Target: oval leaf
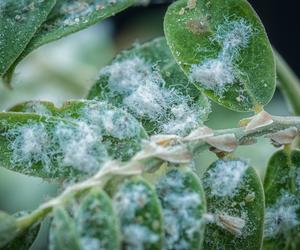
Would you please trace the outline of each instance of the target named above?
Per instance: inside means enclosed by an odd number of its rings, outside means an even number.
[[[0,211],[0,248],[4,247],[7,243],[14,239],[17,235],[18,228],[16,219],[12,216],[4,212]]]
[[[273,155],[269,161],[265,178],[264,183],[266,202],[265,228],[264,231],[264,249],[270,249],[274,250],[285,249],[295,250],[300,248],[300,150],[280,150]]]
[[[165,234],[165,240],[164,249],[170,249],[195,250],[202,249],[202,245],[205,223],[203,215],[206,211],[206,204],[204,192],[201,184],[197,176],[187,169],[180,169],[174,168],[161,177],[156,184],[156,189],[163,207],[163,214]]]
[[[102,138],[102,142],[108,150],[110,156],[116,159],[119,159],[124,161],[129,159],[137,152],[141,149],[141,140],[147,138],[147,135],[143,128],[134,117],[121,109],[116,108],[106,102],[82,100],[67,101],[61,108],[56,108],[52,103],[46,102],[35,102],[37,101],[23,103],[14,107],[9,111],[18,112],[26,112],[37,113],[41,115],[48,115],[63,118],[82,125],[86,124],[97,136]]]
[[[34,36],[26,48],[14,64],[10,69],[7,77],[9,82],[16,65],[31,52],[41,46],[88,27],[118,13],[132,5],[137,1],[135,0],[86,0],[82,1],[70,0],[57,0],[56,4],[45,23],[41,27],[37,33]],[[50,2],[49,0],[44,2]]]
[[[79,231],[81,245],[85,248],[82,249],[99,249],[116,250],[120,249],[120,245],[119,224],[116,213],[113,208],[112,203],[110,199],[104,191],[97,189],[93,189],[88,193],[80,203],[79,211],[76,217],[76,222],[78,233]]]
[[[205,94],[213,100],[226,107],[238,111],[248,111],[255,110],[269,102],[273,95],[275,90],[275,64],[272,50],[263,26],[257,15],[247,1],[243,0],[217,0],[213,1],[209,0],[179,0],[172,4],[167,11],[164,24],[165,33],[168,43],[175,58],[178,63],[195,86],[203,90]]]
[[[71,122],[63,119],[47,116],[42,116],[34,114],[12,113],[0,113],[0,162],[2,166],[14,171],[44,178],[70,178],[79,174],[86,174],[95,173],[109,157],[106,149],[101,141],[88,126]]]
[[[57,208],[54,213],[52,222],[51,223],[49,238],[49,249],[52,250],[80,250],[82,249],[80,243],[78,233],[77,233],[75,224],[74,219],[71,218],[68,213],[64,208]]]
[[[206,230],[204,244],[204,249],[247,249],[251,250],[260,249],[262,244],[264,211],[264,197],[262,185],[260,180],[254,169],[245,162],[240,160],[231,160],[223,159],[215,162],[208,168],[203,177],[203,182],[207,200],[208,211],[212,217],[210,223],[206,226]]]
[[[147,43],[136,46],[129,50],[123,52],[116,57],[111,64],[103,68],[100,73],[99,79],[91,90],[88,99],[94,99],[105,100],[119,107],[126,107],[131,114],[141,121],[148,133],[159,132],[166,134],[186,135],[193,129],[199,126],[207,117],[210,110],[208,101],[187,79],[175,62],[164,38],[159,38]]]
[[[2,0],[0,3],[0,28],[1,32],[0,39],[0,78],[4,75],[17,58],[23,51],[40,26],[46,19],[49,13],[52,9],[56,1],[54,0],[24,0],[20,1],[10,0]]]
[[[126,180],[122,183],[121,183],[113,197],[115,207],[120,218],[122,235],[123,237],[123,249],[133,249],[158,250],[162,249],[163,243],[163,228],[161,208],[159,201],[155,192],[149,184],[144,180],[140,178],[132,178],[134,179]]]

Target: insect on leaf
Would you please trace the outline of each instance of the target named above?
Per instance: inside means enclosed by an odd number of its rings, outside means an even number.
[[[120,241],[119,222],[111,200],[105,192],[99,189],[91,189],[84,197],[80,203],[78,212],[75,219],[78,232],[80,236],[80,241],[82,246],[86,249],[103,249],[116,250],[120,249]]]
[[[262,244],[264,211],[264,195],[261,182],[253,167],[250,167],[246,162],[239,160],[234,160],[222,159],[213,163],[206,171],[202,179],[207,199],[208,214],[209,212],[212,218],[206,228],[204,244],[204,249],[226,249],[230,250],[237,249],[247,249],[251,250],[260,249]]]
[[[51,223],[49,239],[49,249],[52,250],[82,250],[80,243],[80,239],[78,234],[76,228],[75,222],[73,218],[72,219],[66,210],[67,209],[61,208],[57,208],[54,212],[53,219]]]
[[[163,208],[163,213],[165,237],[164,249],[171,249],[194,250],[202,249],[202,244],[204,236],[205,221],[203,216],[206,211],[206,204],[205,195],[199,179],[194,173],[187,169],[179,168],[176,167],[170,170],[159,178],[156,184],[156,189]]]
[[[274,94],[276,82],[275,79],[275,64],[272,49],[263,26],[257,15],[247,1],[243,0],[178,0],[169,7],[165,17],[164,28],[167,41],[174,56],[177,62],[196,87],[201,89],[210,98],[220,104],[230,109],[237,111],[252,111],[268,103]]]
[[[93,99],[106,100],[114,105],[118,107],[124,107],[143,124],[147,132],[152,133],[159,133],[169,134],[186,135],[193,129],[201,125],[210,111],[210,107],[206,97],[190,83],[176,63],[168,47],[164,38],[159,38],[144,44],[135,46],[131,49],[121,53],[108,65],[101,70],[99,78],[90,92],[88,98]]]
[[[266,200],[266,209],[264,235],[264,249],[269,250],[290,249],[295,250],[300,248],[300,150],[280,150],[273,155],[269,161],[265,178],[264,185]]]
[[[95,136],[98,136],[107,149],[110,156],[115,159],[126,160],[130,159],[133,155],[141,149],[141,141],[148,137],[144,129],[134,117],[120,108],[116,108],[104,101],[88,100],[75,100],[66,102],[61,108],[56,108],[52,103],[46,102],[35,102],[37,101],[22,103],[9,110],[15,112],[36,113],[42,115],[58,117],[62,118],[89,128],[94,132]]]
[[[141,178],[131,178],[133,179],[126,180],[120,184],[113,196],[114,205],[120,218],[123,243],[122,241],[123,249],[134,249],[157,250],[163,249],[163,227],[161,207],[157,196],[154,189],[146,181]]]

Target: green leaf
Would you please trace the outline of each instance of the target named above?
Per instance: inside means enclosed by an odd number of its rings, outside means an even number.
[[[50,229],[49,242],[49,249],[52,250],[81,250],[81,247],[79,238],[78,233],[77,233],[75,224],[74,219],[71,218],[68,213],[64,208],[57,208],[54,213],[53,218]]]
[[[211,215],[210,224],[206,225],[206,230],[204,244],[204,249],[249,249],[253,250],[260,249],[262,244],[264,212],[264,195],[261,182],[253,167],[250,167],[246,162],[239,160],[222,159],[215,162],[208,168],[203,177],[203,183],[207,199],[208,211]]]
[[[82,249],[103,249],[116,250],[120,249],[120,239],[119,224],[116,213],[113,208],[111,200],[105,192],[99,189],[94,189],[88,192],[80,203],[79,211],[76,215],[76,222],[78,233],[79,231],[81,245],[85,248]]]
[[[41,224],[36,224],[38,225],[34,225],[28,229],[20,235],[13,240],[6,246],[1,250],[26,250],[30,249],[38,234],[40,229]]]
[[[12,108],[10,111],[15,112],[37,113],[41,115],[48,115],[58,117],[69,120],[75,123],[86,124],[94,130],[98,137],[102,137],[102,142],[108,150],[109,155],[116,159],[119,159],[125,161],[129,159],[137,152],[141,149],[141,140],[148,137],[145,131],[135,118],[121,109],[116,108],[111,105],[104,102],[83,100],[78,101],[74,100],[66,102],[61,108],[56,108],[52,103],[46,102],[28,102],[20,104]]]
[[[17,235],[18,228],[16,219],[12,216],[4,212],[0,211],[0,248],[1,248],[6,245],[9,241],[13,240]]]
[[[127,249],[161,250],[163,246],[163,226],[161,209],[159,201],[154,189],[144,180],[140,178],[132,178],[120,184],[113,196],[114,205],[120,218],[123,243],[123,248]]]
[[[0,39],[0,77],[2,77],[17,58],[21,54],[36,32],[41,25],[46,19],[49,13],[53,7],[56,1],[54,0],[22,0],[18,1],[12,0],[2,0],[0,4],[0,28],[1,32]]]
[[[10,79],[16,65],[31,52],[41,46],[88,27],[116,14],[136,3],[136,0],[83,0],[79,1],[73,0],[58,0],[53,10],[50,14],[46,22],[45,22],[34,36],[26,48],[8,72],[8,79]]]
[[[206,211],[206,202],[203,189],[198,177],[188,169],[179,168],[175,168],[168,171],[166,174],[159,178],[156,184],[156,189],[163,207],[163,214],[165,234],[165,240],[164,249],[178,249],[187,250],[202,249],[202,246],[205,224],[203,216]]]
[[[264,249],[270,249],[274,250],[285,249],[295,250],[300,248],[300,150],[280,150],[273,155],[269,161],[265,178],[264,183],[266,202],[265,229],[264,230]]]
[[[186,135],[193,129],[202,124],[210,111],[210,107],[207,99],[191,84],[177,65],[168,47],[164,38],[159,38],[150,42],[140,45],[135,46],[131,49],[123,52],[116,57],[111,64],[102,69],[98,80],[90,92],[88,98],[93,99],[105,100],[119,107],[124,107],[140,121],[141,121],[147,132],[151,133],[156,132],[172,134]]]
[[[172,4],[168,9],[165,17],[164,28],[167,41],[174,56],[177,62],[196,87],[202,89],[207,96],[218,103],[230,109],[238,111],[249,111],[258,109],[269,102],[273,95],[275,90],[275,65],[274,58],[271,47],[263,26],[259,18],[247,1],[243,0],[203,0],[199,1],[193,0],[179,0]]]
[[[79,174],[89,174],[97,171],[108,158],[108,154],[102,142],[97,137],[93,137],[93,132],[86,127],[63,119],[47,116],[42,116],[34,114],[14,113],[0,113],[0,162],[2,166],[21,173],[44,178],[70,178]]]

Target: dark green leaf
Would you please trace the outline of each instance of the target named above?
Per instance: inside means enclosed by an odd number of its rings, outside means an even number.
[[[156,184],[156,189],[163,207],[163,214],[165,234],[165,240],[164,249],[171,249],[194,250],[202,249],[202,246],[205,223],[203,215],[206,211],[206,203],[203,189],[198,177],[188,169],[184,169],[174,168],[161,177]]]
[[[235,249],[252,250],[260,249],[262,244],[264,212],[264,197],[262,185],[260,180],[254,169],[245,162],[240,160],[235,160],[223,159],[215,162],[208,168],[203,177],[203,182],[207,200],[208,211],[211,215],[210,224],[206,225],[206,230],[204,244],[204,249],[233,250]]]
[[[93,189],[88,193],[80,203],[79,211],[76,217],[76,221],[77,229],[79,233],[80,237],[80,241],[84,249],[97,249],[118,250],[120,247],[120,240],[119,223],[116,214],[114,210],[110,199],[104,191],[97,189]]]
[[[28,229],[20,235],[13,240],[6,246],[1,250],[26,250],[30,249],[31,246],[35,240],[39,232],[40,228],[40,224],[36,224],[38,225],[34,225]]]
[[[155,191],[146,181],[140,178],[132,178],[134,179],[126,180],[122,183],[121,183],[113,197],[115,207],[120,218],[123,240],[123,248],[127,249],[161,250],[163,246],[163,227],[161,209],[160,204]]]
[[[73,33],[81,30],[112,16],[134,4],[136,0],[62,0],[57,0],[57,3],[50,14],[48,19],[34,36],[24,51],[15,63],[10,70],[9,75],[13,73],[15,67],[23,58],[35,49],[43,45],[56,40]],[[50,2],[49,0],[44,2]],[[12,76],[8,76],[9,79]]]
[[[264,182],[266,201],[266,207],[264,241],[264,249],[269,250],[279,250],[283,249],[296,250],[300,248],[300,150],[280,150],[273,155],[269,161]]]
[[[74,221],[69,215],[67,211],[63,208],[57,208],[54,213],[52,222],[51,224],[49,240],[49,249],[52,250],[80,250],[82,249],[80,243],[79,236],[76,230],[75,222]]]
[[[37,113],[41,115],[48,115],[63,118],[79,124],[86,124],[95,132],[97,136],[102,137],[102,141],[107,149],[110,156],[117,159],[124,160],[128,160],[137,152],[141,149],[141,140],[147,138],[147,135],[142,126],[138,123],[134,117],[120,109],[115,108],[111,105],[104,102],[83,100],[79,101],[67,101],[61,108],[56,108],[52,103],[46,102],[29,102],[18,105],[12,108],[11,111],[16,112],[24,112]]]
[[[0,248],[1,248],[16,237],[18,228],[16,219],[12,216],[1,211],[0,212]]]
[[[100,75],[99,79],[90,92],[88,99],[94,99],[105,100],[119,107],[126,107],[130,113],[140,120],[148,132],[156,132],[185,135],[198,126],[206,119],[210,109],[208,101],[187,79],[175,62],[164,38],[159,38],[142,45],[138,45],[127,51],[123,52],[116,57],[111,64],[102,69]]]
[[[177,62],[192,82],[213,100],[226,107],[238,111],[246,111],[255,110],[269,102],[274,93],[276,81],[275,80],[275,65],[272,50],[263,26],[257,15],[247,1],[243,0],[198,0],[179,0],[172,4],[166,13],[164,25],[167,40],[173,54]]]
[[[56,1],[54,0],[1,0],[0,5],[0,28],[1,32],[0,39],[0,77],[2,77],[17,58],[23,51],[40,26],[46,19],[49,13],[53,7]]]

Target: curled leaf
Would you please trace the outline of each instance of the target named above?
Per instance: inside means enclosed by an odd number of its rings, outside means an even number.
[[[268,113],[264,111],[261,111],[261,112],[254,116],[250,118],[250,120],[245,129],[246,132],[258,129],[269,125],[273,123],[273,121],[272,116]]]
[[[206,138],[205,140],[206,142],[220,151],[225,152],[233,152],[236,148],[238,144],[237,145],[237,140],[234,134],[225,134],[223,135],[215,136]]]
[[[273,141],[280,145],[284,145],[291,144],[297,136],[299,133],[298,129],[295,127],[291,127],[277,132],[269,135],[267,137],[271,139]]]
[[[183,138],[183,141],[192,141],[197,140],[204,139],[208,137],[212,137],[214,135],[213,130],[205,126],[204,127],[200,127],[194,130],[187,136]]]

